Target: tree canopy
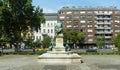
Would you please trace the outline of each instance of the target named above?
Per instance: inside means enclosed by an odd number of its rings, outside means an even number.
[[[118,47],[118,51],[120,55],[120,34],[119,32],[115,38],[115,46]]]
[[[95,39],[98,39],[96,41],[96,45],[101,48],[104,46],[104,37],[103,36],[99,36]]]
[[[42,47],[44,48],[48,48],[50,46],[51,38],[48,36],[46,36],[42,42]]]
[[[34,30],[38,31],[39,28],[40,30],[40,24],[44,22],[45,20],[43,16],[45,14],[41,13],[44,11],[39,7],[36,7],[32,6],[32,0],[0,0],[0,11],[1,9],[0,15],[1,19],[0,17],[0,32],[3,36],[3,34],[10,39],[10,42],[14,42],[23,40],[23,37],[26,36],[27,32],[30,31],[30,32]]]
[[[74,30],[70,31],[66,32],[68,31],[64,31],[63,35],[64,33],[64,41],[65,41],[69,40],[70,42],[70,43],[74,44],[72,43],[77,44],[78,43],[79,44],[83,42],[85,37],[84,38],[84,33],[80,32],[76,32]]]

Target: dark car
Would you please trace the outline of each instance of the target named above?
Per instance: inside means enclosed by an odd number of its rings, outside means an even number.
[[[97,52],[97,49],[87,49],[86,52]]]

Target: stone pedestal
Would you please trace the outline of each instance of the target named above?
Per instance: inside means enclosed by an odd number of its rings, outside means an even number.
[[[38,57],[39,58],[38,62],[42,63],[46,63],[49,64],[50,62],[50,64],[54,63],[58,63],[56,64],[60,63],[64,64],[62,63],[81,63],[81,58],[78,54],[74,53],[68,52],[65,51],[65,47],[63,45],[63,34],[58,34],[60,35],[56,36],[56,45],[54,49],[53,47],[53,51],[48,51],[47,53],[43,54]]]
[[[53,52],[57,51],[58,52],[65,52],[65,47],[63,45],[64,41],[63,43],[63,34],[58,34],[60,35],[56,36],[56,45],[54,49],[53,47]]]

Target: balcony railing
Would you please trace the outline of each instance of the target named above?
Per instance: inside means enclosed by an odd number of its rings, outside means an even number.
[[[113,38],[110,36],[105,36],[105,38]]]

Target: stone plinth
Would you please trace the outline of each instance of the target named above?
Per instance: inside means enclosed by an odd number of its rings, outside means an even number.
[[[80,56],[76,54],[71,54],[65,53],[61,54],[63,53],[46,53],[38,57],[39,59],[39,61],[37,62],[43,63],[52,64],[57,63],[61,64],[62,63],[71,63],[69,64],[77,63],[81,63],[81,58],[80,60],[81,57]]]
[[[40,60],[37,62],[44,63],[50,64],[49,63],[51,64],[54,63],[58,64],[59,63],[63,63],[61,64],[66,63],[81,63],[81,58],[78,54],[74,53],[68,52],[65,51],[65,47],[63,45],[63,34],[58,34],[60,35],[56,36],[56,45],[54,49],[53,47],[53,51],[48,51],[47,53],[43,54],[38,57],[39,59]]]

